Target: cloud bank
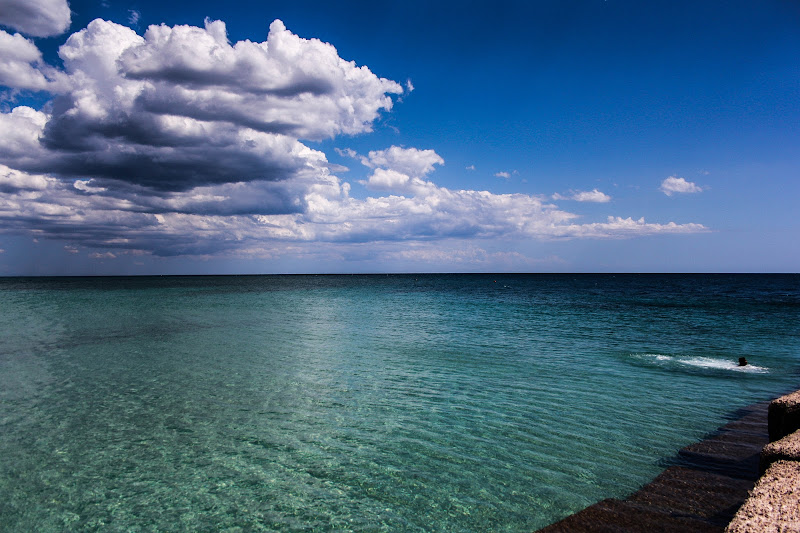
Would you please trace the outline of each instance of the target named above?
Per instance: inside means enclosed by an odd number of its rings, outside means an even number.
[[[571,191],[569,195],[562,195],[558,193],[553,194],[552,197],[555,200],[569,200],[581,202],[606,203],[612,200],[610,196],[594,188],[592,191]]]
[[[707,231],[701,224],[648,223],[643,219],[612,217],[601,223],[577,224],[578,215],[563,211],[537,197],[523,194],[494,194],[486,191],[452,190],[427,182],[417,184],[412,195],[391,195],[360,200],[348,196],[349,187],[331,175],[326,182],[319,180],[307,187],[303,211],[284,214],[208,214],[207,204],[237,193],[235,185],[226,190],[216,187],[195,191],[191,195],[175,194],[155,200],[151,197],[110,195],[108,191],[81,180],[71,185],[44,175],[31,175],[0,166],[0,219],[4,227],[31,230],[37,235],[68,240],[71,244],[94,248],[139,250],[158,255],[205,255],[241,249],[273,253],[276,248],[288,243],[350,243],[428,241],[443,239],[534,238],[538,239],[615,238],[668,233],[693,233]],[[271,191],[262,191],[260,199],[269,199]],[[253,188],[241,192],[252,194]]]
[[[151,25],[142,36],[124,26],[98,19],[68,38],[59,50],[63,71],[45,64],[34,42],[18,34],[0,33],[0,82],[12,89],[50,92],[53,101],[40,109],[20,105],[0,114],[0,118],[0,231],[65,241],[64,253],[74,254],[85,247],[91,258],[113,260],[125,254],[184,255],[246,254],[270,257],[284,253],[306,253],[310,244],[351,245],[404,243],[411,246],[443,240],[613,238],[666,233],[693,233],[707,230],[701,224],[654,223],[612,216],[603,222],[578,223],[579,215],[564,211],[541,196],[440,187],[429,178],[446,161],[433,150],[394,146],[361,155],[348,148],[337,152],[357,160],[368,170],[361,184],[374,196],[351,197],[351,185],[333,173],[348,170],[329,162],[324,152],[307,146],[306,142],[370,133],[405,88],[341,57],[332,45],[292,34],[279,19],[272,23],[266,42],[229,42],[224,22],[207,20],[203,27]],[[573,193],[569,200],[606,202],[611,198],[596,190]],[[386,249],[386,258],[399,251]]]

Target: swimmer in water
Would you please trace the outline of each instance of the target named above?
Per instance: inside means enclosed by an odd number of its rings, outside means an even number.
[[[740,357],[738,366],[747,366],[748,364],[748,363],[745,357]]]

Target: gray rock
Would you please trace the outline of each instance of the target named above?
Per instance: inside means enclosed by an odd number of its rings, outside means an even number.
[[[795,533],[800,532],[800,463],[793,461],[776,461],[770,466],[751,492],[750,496],[738,511],[724,532],[728,533]]]
[[[800,390],[775,399],[770,403],[768,411],[768,428],[770,441],[776,441],[800,429]]]
[[[779,460],[800,461],[800,430],[799,430],[776,441],[770,443],[763,448],[760,458],[760,470],[763,474],[771,464]]]

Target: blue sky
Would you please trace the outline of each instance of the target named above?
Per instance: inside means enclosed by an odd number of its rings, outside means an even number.
[[[800,179],[800,6],[792,2],[646,2],[609,0],[510,2],[200,2],[0,0],[0,275],[339,272],[641,272],[797,272],[800,268]]]

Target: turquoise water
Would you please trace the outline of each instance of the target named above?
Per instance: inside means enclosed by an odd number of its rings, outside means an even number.
[[[0,279],[0,529],[11,531],[328,531],[530,531],[602,499],[628,495],[669,465],[677,450],[726,422],[735,409],[800,386],[800,276],[579,275],[386,275],[382,276],[305,276]],[[742,355],[752,366],[735,366]]]

